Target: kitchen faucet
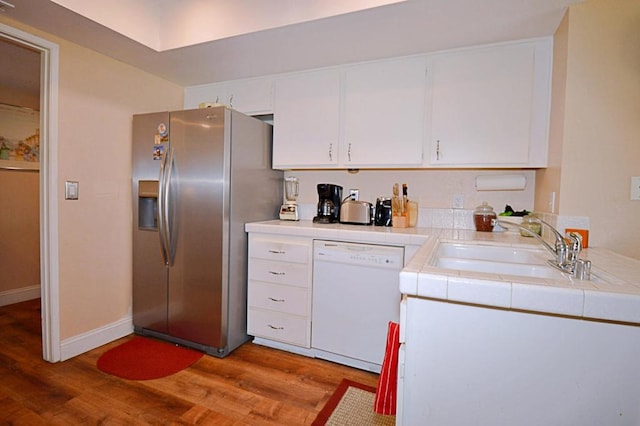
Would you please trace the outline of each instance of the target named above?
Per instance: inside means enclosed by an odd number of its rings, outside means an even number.
[[[555,239],[555,243],[553,247],[537,233],[521,225],[507,221],[494,218],[494,222],[506,229],[510,226],[515,226],[538,240],[549,252],[553,254],[555,259],[547,261],[550,265],[563,272],[582,280],[590,280],[591,261],[582,259],[579,258],[582,249],[582,236],[574,232],[569,232],[564,236],[552,226],[548,223],[540,219],[541,224],[545,225],[553,232]]]

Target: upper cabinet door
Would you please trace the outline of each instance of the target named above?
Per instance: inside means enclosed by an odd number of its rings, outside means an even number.
[[[341,149],[341,161],[347,168],[370,167],[414,167],[422,165],[422,153],[424,141],[424,117],[426,82],[426,57],[412,57],[388,61],[383,61],[346,68],[345,74],[343,135]]]
[[[202,103],[217,103],[222,104],[248,115],[252,115],[269,114],[273,113],[273,78],[268,77],[264,78],[257,78],[220,83],[215,83],[189,87],[185,89],[185,109],[197,108]]]
[[[429,72],[431,104],[427,111],[427,120],[430,124],[430,157],[426,165],[474,167],[492,166],[509,167],[538,167],[546,165],[550,83],[550,44],[542,42],[524,42],[435,55],[430,58]]]
[[[273,80],[270,78],[258,78],[230,84],[227,88],[227,94],[226,101],[229,106],[234,109],[248,115],[269,114],[273,112]]]
[[[275,83],[273,167],[278,169],[323,168],[408,168],[425,167],[504,168],[543,167],[547,165],[552,39],[546,38],[457,50],[430,55],[400,58],[293,74],[280,77]]]
[[[338,162],[339,136],[340,92],[340,70],[323,70],[287,76],[276,81],[274,109],[274,119],[273,169],[337,167]]]

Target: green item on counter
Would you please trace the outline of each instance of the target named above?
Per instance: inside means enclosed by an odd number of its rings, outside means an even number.
[[[531,212],[525,209],[526,210],[518,211],[514,211],[514,210],[511,206],[507,204],[505,207],[505,211],[499,214],[501,216],[506,216],[523,217],[528,215],[532,213]]]

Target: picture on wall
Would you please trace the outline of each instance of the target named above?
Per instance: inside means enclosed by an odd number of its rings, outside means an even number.
[[[39,167],[40,155],[40,115],[38,111],[26,108],[0,104],[0,168],[14,168],[36,169]]]

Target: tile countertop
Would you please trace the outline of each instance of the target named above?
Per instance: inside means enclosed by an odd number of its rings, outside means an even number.
[[[444,229],[423,244],[401,273],[400,282],[401,292],[408,295],[501,308],[635,324],[640,325],[640,261],[620,255],[606,249],[590,248],[582,251],[581,258],[592,261],[592,273],[598,275],[604,282],[598,281],[578,280],[569,276],[565,279],[549,279],[452,270],[431,266],[431,259],[439,242],[462,242],[470,244],[497,245],[519,247],[542,247],[535,239],[521,236],[513,232],[494,232],[490,233],[461,230]]]
[[[434,232],[439,233],[441,229],[425,228],[396,228],[379,226],[357,225],[352,225],[336,223],[330,224],[313,223],[311,220],[289,221],[272,220],[270,221],[247,223],[244,228],[248,232],[261,232],[291,236],[312,237],[310,238],[344,241],[354,241],[367,243],[384,244],[411,245],[421,246]]]
[[[336,240],[421,246],[402,271],[400,277],[400,289],[403,294],[422,297],[501,308],[635,324],[640,325],[640,261],[620,255],[606,249],[592,248],[583,250],[581,258],[591,260],[593,272],[607,282],[584,281],[573,279],[560,280],[460,271],[435,267],[429,265],[439,242],[461,242],[465,243],[537,248],[542,247],[535,239],[521,236],[516,232],[478,232],[466,230],[431,228],[398,228],[337,224],[317,224],[310,221],[273,221],[246,223],[246,231]]]

